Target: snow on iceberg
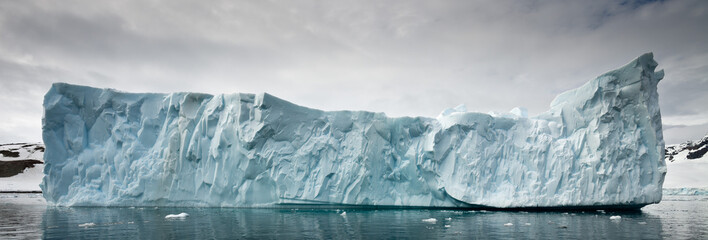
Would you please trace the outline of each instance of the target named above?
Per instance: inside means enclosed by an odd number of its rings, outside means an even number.
[[[468,112],[461,106],[444,112],[436,118],[414,117],[389,118],[385,114],[360,111],[322,111],[299,106],[268,94],[234,94],[212,95],[195,93],[139,94],[58,83],[53,85],[44,100],[43,138],[46,145],[44,177],[41,187],[48,203],[58,205],[125,206],[271,206],[275,204],[330,204],[396,206],[483,207],[513,208],[534,207],[587,207],[614,206],[639,207],[660,201],[666,166],[656,83],[663,78],[663,71],[654,72],[657,64],[648,52],[620,69],[608,72],[576,89],[561,94],[552,102],[550,110],[537,116],[528,117],[522,109],[503,115]]]

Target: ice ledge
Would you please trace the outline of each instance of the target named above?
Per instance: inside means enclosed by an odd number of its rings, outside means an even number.
[[[387,118],[384,114],[359,111],[341,111],[327,112],[299,106],[267,94],[227,94],[213,95],[193,93],[138,94],[59,83],[53,85],[44,100],[43,138],[46,145],[44,178],[41,186],[48,203],[57,205],[132,206],[138,205],[252,207],[308,202],[364,206],[466,207],[513,208],[634,207],[659,202],[665,172],[664,147],[656,86],[663,75],[650,53],[641,56],[623,67],[606,73],[578,88],[559,95],[553,102],[549,111],[529,118],[523,109],[514,109],[511,114],[470,113],[462,106],[444,112],[435,119],[418,117]]]

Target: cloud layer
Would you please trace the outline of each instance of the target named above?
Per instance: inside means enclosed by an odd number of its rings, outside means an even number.
[[[666,70],[666,78],[659,86],[667,143],[675,143],[697,138],[708,132],[708,33],[708,2],[704,1],[531,1],[372,1],[253,1],[127,1],[0,1],[0,102],[0,111],[5,116],[0,127],[0,142],[41,141],[41,100],[51,83],[58,81],[139,92],[197,91],[210,93],[239,92],[268,92],[301,105],[328,110],[350,109],[384,112],[391,116],[415,115],[436,116],[442,109],[464,103],[472,111],[505,111],[519,105],[527,107],[532,115],[545,111],[553,97],[563,91],[574,88],[595,76],[622,65],[643,53],[653,51],[660,67]]]

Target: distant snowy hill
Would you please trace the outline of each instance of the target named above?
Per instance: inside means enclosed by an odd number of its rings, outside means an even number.
[[[44,145],[40,143],[10,143],[8,144],[0,144],[0,192],[18,192],[41,191],[39,185],[42,181],[44,165],[43,161]]]
[[[697,191],[708,191],[708,135],[697,141],[690,141],[680,144],[666,146],[667,175],[665,179],[664,188],[695,188],[693,189],[683,189],[684,192]]]

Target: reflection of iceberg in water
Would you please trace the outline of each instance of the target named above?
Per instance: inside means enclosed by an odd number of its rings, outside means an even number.
[[[317,209],[250,209],[228,208],[134,208],[72,208],[48,207],[44,213],[42,227],[45,238],[70,238],[89,237],[141,239],[170,239],[179,238],[202,239],[229,239],[238,238],[261,239],[357,239],[400,238],[433,239],[443,237],[472,238],[571,239],[652,239],[661,238],[663,231],[661,219],[657,216],[639,212],[612,213],[622,215],[624,219],[620,223],[609,220],[610,214],[595,213],[530,212],[501,212],[414,210],[357,210],[347,209],[347,216],[343,217],[334,209],[329,210]],[[170,221],[163,218],[169,212],[188,212],[191,217],[183,221]],[[83,229],[77,225],[92,221],[96,226]],[[420,221],[428,218],[438,219],[434,225]],[[507,227],[503,224],[512,222],[515,227]]]

